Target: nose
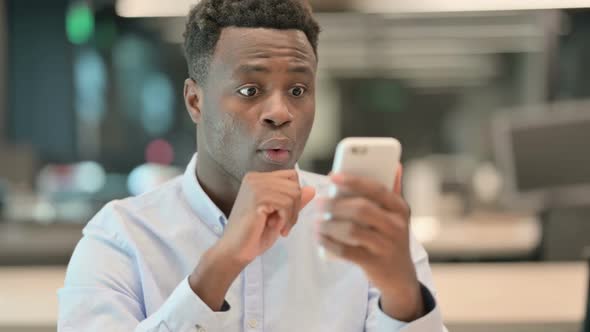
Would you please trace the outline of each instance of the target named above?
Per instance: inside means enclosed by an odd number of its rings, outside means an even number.
[[[261,117],[261,122],[265,125],[275,127],[280,127],[284,126],[289,123],[293,120],[293,114],[289,110],[288,104],[284,97],[280,93],[276,93],[268,99],[268,104],[266,105]]]

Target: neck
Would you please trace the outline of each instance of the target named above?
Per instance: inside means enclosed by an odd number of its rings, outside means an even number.
[[[232,209],[240,187],[240,181],[230,174],[206,152],[206,149],[202,149],[198,154],[196,169],[197,180],[205,192],[220,210],[229,218]]]

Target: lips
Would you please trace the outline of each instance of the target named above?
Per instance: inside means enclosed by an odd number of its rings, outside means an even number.
[[[259,148],[259,152],[261,152],[263,159],[268,162],[274,164],[282,165],[287,163],[291,158],[292,151],[293,147],[293,143],[290,139],[281,137],[282,138],[273,138],[265,141],[261,144]]]

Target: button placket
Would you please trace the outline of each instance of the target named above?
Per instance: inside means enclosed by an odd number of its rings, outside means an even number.
[[[254,261],[247,266],[245,270],[244,287],[244,307],[245,305],[244,328],[245,331],[263,331],[263,309],[264,305],[263,298],[263,269],[261,257],[257,257]]]

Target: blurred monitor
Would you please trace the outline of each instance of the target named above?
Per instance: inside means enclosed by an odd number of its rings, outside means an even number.
[[[537,109],[513,109],[510,113],[502,114],[495,119],[493,126],[493,134],[496,160],[505,177],[505,202],[515,207],[538,210],[551,208],[590,205],[590,101],[570,102],[537,107]]]

